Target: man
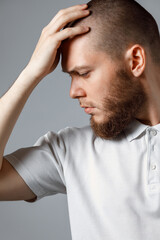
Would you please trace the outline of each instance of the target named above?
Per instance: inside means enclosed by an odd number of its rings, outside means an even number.
[[[24,200],[32,202],[45,196],[60,193],[67,193],[72,237],[77,240],[104,239],[158,240],[160,233],[159,229],[160,223],[160,204],[159,200],[160,188],[160,169],[158,143],[160,139],[160,108],[159,104],[160,82],[160,41],[158,28],[152,16],[137,3],[132,0],[92,0],[88,5],[80,5],[61,10],[43,30],[39,41],[29,63],[9,90],[0,100],[0,140],[1,144],[0,153],[1,158],[0,185],[0,200]],[[35,87],[44,77],[55,69],[59,61],[60,54],[62,54],[62,65],[63,71],[68,72],[72,78],[70,96],[78,99],[81,107],[85,108],[85,112],[91,115],[91,125],[80,129],[76,128],[67,128],[62,130],[57,134],[50,132],[39,138],[34,146],[17,150],[13,153],[3,157],[4,149],[13,128],[28,98]]]

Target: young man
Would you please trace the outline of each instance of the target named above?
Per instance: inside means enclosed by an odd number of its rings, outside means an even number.
[[[160,143],[160,108],[159,104],[160,88],[160,41],[158,28],[152,16],[137,3],[132,0],[92,0],[88,5],[80,5],[61,10],[43,30],[36,48],[29,63],[9,90],[0,100],[0,157],[1,161],[0,182],[0,200],[24,200],[32,202],[45,196],[60,193],[67,193],[72,237],[77,240],[104,239],[158,240],[160,233],[159,229],[160,221],[159,213],[160,209],[160,168],[158,142]],[[78,99],[81,107],[85,108],[85,112],[91,115],[91,125],[80,129],[76,128],[67,128],[62,130],[57,134],[50,132],[39,138],[34,146],[17,150],[13,153],[3,157],[5,147],[14,126],[29,96],[36,86],[44,77],[55,69],[59,61],[60,54],[62,54],[62,67],[64,71],[69,73],[72,79],[70,97]]]

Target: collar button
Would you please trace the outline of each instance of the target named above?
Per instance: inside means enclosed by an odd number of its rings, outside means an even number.
[[[156,136],[157,135],[157,131],[155,130],[151,130],[150,133],[152,136]]]

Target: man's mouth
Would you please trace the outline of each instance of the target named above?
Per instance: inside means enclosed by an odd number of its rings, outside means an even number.
[[[93,107],[85,107],[85,109],[84,109],[87,114],[92,114],[95,108]]]
[[[81,108],[84,108],[84,111],[88,114],[90,114],[94,112],[92,111],[96,108],[95,107],[85,106],[86,105],[81,105]]]

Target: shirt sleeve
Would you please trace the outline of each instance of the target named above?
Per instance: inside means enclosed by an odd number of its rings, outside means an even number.
[[[64,175],[65,169],[64,170],[66,151],[65,142],[61,133],[56,134],[50,131],[39,138],[33,146],[24,148],[21,148],[14,152],[3,157],[8,160],[29,187],[36,195],[38,200],[45,196],[52,195],[59,193],[66,194],[65,173]]]

